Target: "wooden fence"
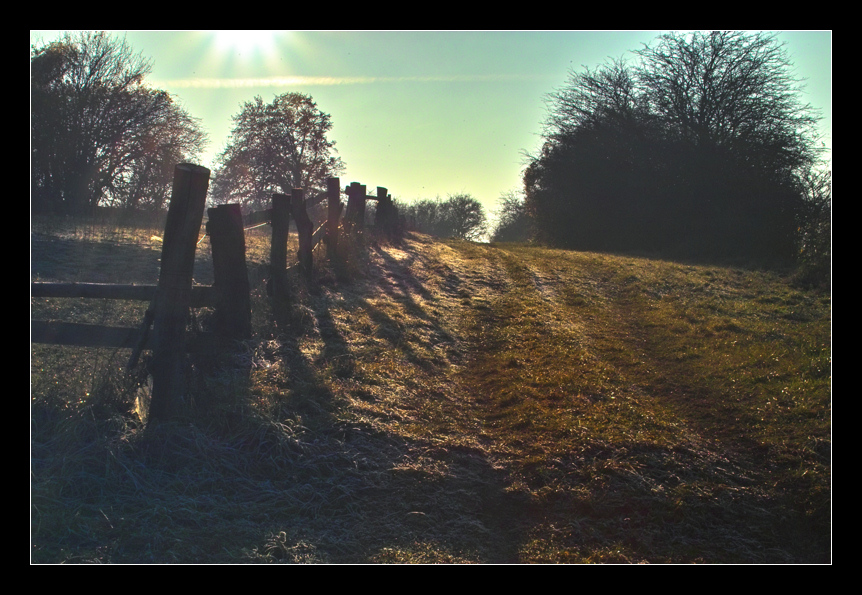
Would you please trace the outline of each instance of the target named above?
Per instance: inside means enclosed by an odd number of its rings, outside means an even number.
[[[339,178],[327,179],[327,220],[315,230],[308,213],[303,189],[293,189],[291,195],[273,194],[271,208],[243,217],[238,204],[224,204],[208,209],[206,232],[210,239],[213,262],[214,282],[212,286],[192,286],[192,272],[209,181],[210,170],[193,164],[178,164],[175,169],[172,193],[164,233],[158,285],[130,285],[79,283],[31,283],[31,297],[74,297],[149,301],[150,305],[139,328],[123,328],[65,322],[31,321],[31,341],[37,343],[128,348],[133,349],[127,368],[134,368],[144,348],[153,350],[149,370],[153,378],[150,420],[162,420],[171,417],[182,399],[186,353],[198,347],[189,344],[185,331],[190,308],[214,306],[214,327],[218,338],[246,339],[251,337],[250,290],[245,257],[245,228],[268,222],[272,228],[269,295],[282,295],[287,286],[287,245],[290,217],[294,219],[299,241],[298,264],[305,278],[312,280],[313,249],[322,241],[326,242],[328,259],[338,258],[339,232],[355,233],[363,227],[366,200],[378,200],[376,226],[391,233],[397,224],[397,214],[386,188],[378,187],[376,197],[367,195],[365,186],[354,182],[344,190],[349,198],[343,220]],[[213,346],[212,337],[204,337],[200,344]]]
[[[327,202],[327,219],[315,230],[307,211],[307,203],[302,189],[293,189],[290,196],[278,193],[272,194],[272,208],[251,213],[245,219],[246,228],[269,222],[272,226],[271,255],[271,282],[269,288],[270,295],[277,293],[285,281],[287,266],[286,242],[288,237],[290,217],[295,221],[299,244],[298,263],[305,277],[310,280],[312,276],[313,250],[323,241],[327,246],[327,257],[331,260],[338,258],[339,235],[342,228],[348,233],[355,233],[363,228],[365,216],[365,205],[367,200],[378,201],[375,225],[385,233],[393,233],[397,226],[397,212],[386,187],[377,187],[377,196],[367,195],[365,186],[353,181],[343,192],[348,196],[347,208],[342,220],[343,206],[339,178],[328,178],[325,198]]]

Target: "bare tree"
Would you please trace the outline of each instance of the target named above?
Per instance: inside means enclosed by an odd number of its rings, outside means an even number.
[[[831,277],[832,243],[831,229],[832,211],[832,171],[824,165],[819,168],[813,168],[800,178],[804,200],[804,207],[799,220],[799,250],[803,273],[810,282],[827,284]]]
[[[792,75],[792,65],[783,44],[778,42],[775,35],[729,31],[686,34],[671,33],[660,36],[656,43],[635,52],[643,59],[637,73],[652,114],[670,134],[703,148],[721,147],[736,154],[761,168],[783,173],[805,169],[814,162],[817,115],[811,106],[799,102],[801,82]]]
[[[617,123],[626,126],[635,120],[644,120],[644,99],[636,80],[634,71],[623,59],[613,60],[594,70],[587,68],[582,72],[570,70],[568,82],[565,86],[548,95],[546,99],[551,108],[544,126],[546,138],[559,140],[563,140],[580,129]]]
[[[451,229],[451,234],[455,237],[462,239],[474,241],[481,239],[487,232],[487,219],[483,208],[480,202],[469,194],[460,193],[452,195],[443,203]]]

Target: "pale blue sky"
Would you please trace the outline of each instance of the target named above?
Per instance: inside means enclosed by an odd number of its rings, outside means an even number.
[[[270,102],[275,95],[294,90],[312,95],[321,110],[330,114],[334,125],[330,135],[347,167],[341,184],[357,181],[370,187],[386,186],[393,197],[407,201],[467,191],[493,211],[502,192],[520,188],[525,153],[539,148],[541,124],[545,116],[545,96],[566,82],[569,69],[594,68],[609,58],[622,57],[652,41],[664,31],[412,31],[406,32],[374,31],[228,31],[117,31],[134,49],[154,61],[150,84],[174,94],[191,115],[199,119],[210,137],[210,146],[201,164],[212,168],[212,160],[224,147],[231,129],[231,116],[238,112],[242,103],[258,95]],[[831,31],[778,33],[797,68],[797,75],[808,80],[805,101],[822,111],[826,144],[831,150]],[[32,31],[31,42],[55,40],[61,31]]]

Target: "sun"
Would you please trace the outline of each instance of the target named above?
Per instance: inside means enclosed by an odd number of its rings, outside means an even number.
[[[263,57],[269,54],[274,48],[278,31],[250,30],[225,30],[221,31],[213,31],[213,38],[216,48],[222,52],[240,55],[247,58]]]

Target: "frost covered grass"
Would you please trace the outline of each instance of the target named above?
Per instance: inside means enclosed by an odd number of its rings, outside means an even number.
[[[831,299],[772,273],[510,245],[483,245],[411,235],[398,245],[365,239],[348,271],[331,271],[319,254],[317,282],[306,287],[297,276],[289,297],[274,300],[265,294],[269,236],[264,231],[247,237],[255,336],[212,360],[189,359],[188,413],[174,422],[148,427],[142,423],[148,389],[122,370],[129,352],[35,345],[31,347],[31,560],[48,563],[591,563],[673,562],[816,563],[831,561]],[[114,282],[154,283],[149,236],[112,244],[94,231],[85,239],[53,233],[50,251],[34,246],[33,273],[41,279],[90,281],[93,271]],[[143,314],[132,306],[33,300],[32,317],[71,316],[135,325]],[[196,282],[207,283],[206,239],[196,269]],[[206,312],[199,312],[189,331],[207,324]],[[80,258],[100,265],[82,268]]]

